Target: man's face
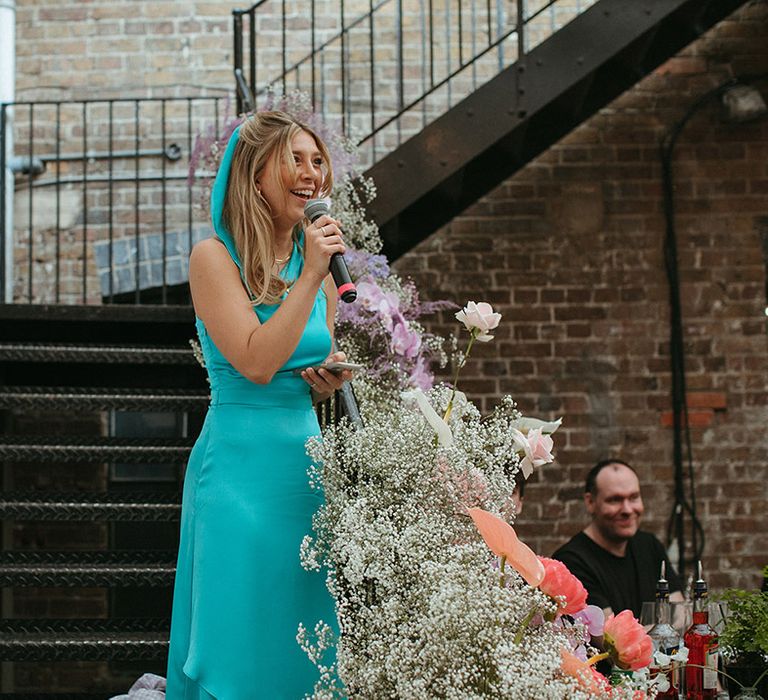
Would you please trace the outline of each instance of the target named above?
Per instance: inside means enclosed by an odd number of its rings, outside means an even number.
[[[597,492],[595,496],[589,493],[585,493],[585,504],[599,532],[608,540],[616,542],[628,540],[637,532],[644,508],[640,492],[639,480],[634,472],[624,465],[614,464],[605,467],[599,472],[596,481]]]

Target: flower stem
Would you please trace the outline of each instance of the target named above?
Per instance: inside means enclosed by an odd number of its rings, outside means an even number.
[[[476,328],[471,331],[471,337],[463,357],[456,368],[452,382],[452,390],[443,419],[444,421],[448,420],[451,414],[453,406],[453,402],[457,389],[459,372],[465,365],[471,349],[476,339],[478,332]]]
[[[609,652],[604,652],[591,657],[586,661],[587,665],[593,665],[605,659],[609,658],[610,654]]]
[[[525,633],[531,621],[537,612],[538,610],[538,606],[534,606],[528,613],[521,624],[520,628],[518,630],[514,639],[514,644],[520,644]]]

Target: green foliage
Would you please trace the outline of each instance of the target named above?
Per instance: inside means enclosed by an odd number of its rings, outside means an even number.
[[[741,589],[728,589],[719,597],[720,601],[727,604],[727,614],[725,624],[720,636],[720,644],[732,652],[738,654],[753,652],[768,654],[768,592],[754,591],[749,591]]]

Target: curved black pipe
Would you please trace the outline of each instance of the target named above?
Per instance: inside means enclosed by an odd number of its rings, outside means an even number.
[[[673,529],[679,548],[679,573],[684,579],[687,560],[693,563],[701,558],[705,541],[704,530],[697,516],[691,439],[686,396],[685,354],[675,220],[673,158],[676,143],[684,128],[693,116],[713,99],[718,98],[735,85],[748,84],[768,78],[768,73],[754,76],[742,76],[729,79],[703,95],[690,106],[683,116],[667,133],[662,140],[660,146],[666,231],[664,246],[665,267],[669,284],[671,384],[673,423],[673,449],[675,498],[667,529],[667,542]],[[693,555],[687,559],[685,555],[685,519],[687,513],[691,520],[691,540]],[[683,441],[685,441],[689,487],[689,496],[685,492],[685,475],[683,457]]]

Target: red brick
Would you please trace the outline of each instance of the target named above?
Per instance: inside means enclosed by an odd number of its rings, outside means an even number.
[[[687,394],[686,401],[689,409],[707,408],[717,410],[725,410],[727,406],[727,397],[725,393],[719,392],[691,392]]]
[[[688,410],[688,425],[691,427],[708,427],[712,424],[714,417],[714,412],[711,410]],[[661,425],[665,427],[672,427],[674,420],[672,411],[666,411],[661,416]],[[681,418],[681,424],[684,424],[684,418]]]

